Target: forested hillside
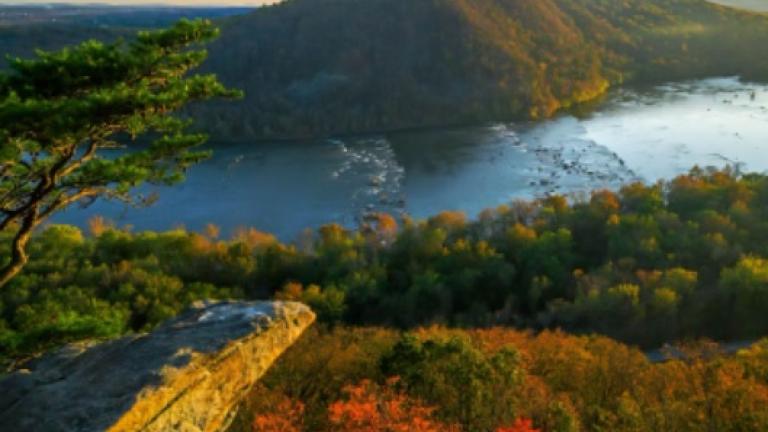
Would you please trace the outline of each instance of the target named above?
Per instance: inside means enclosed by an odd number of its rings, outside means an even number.
[[[625,341],[652,347],[670,341],[709,337],[721,340],[754,339],[768,333],[768,175],[736,176],[729,172],[697,170],[660,185],[629,184],[618,193],[596,190],[589,199],[571,203],[561,196],[534,202],[520,202],[484,212],[477,221],[468,221],[462,213],[446,212],[424,221],[398,221],[386,215],[355,231],[332,224],[305,235],[293,244],[282,244],[271,235],[251,229],[240,231],[232,240],[222,240],[213,225],[204,234],[182,231],[133,233],[94,219],[90,237],[72,226],[53,226],[40,233],[31,244],[29,265],[0,294],[0,353],[17,356],[74,339],[150,329],[199,298],[275,298],[306,302],[317,312],[319,321],[329,324],[384,325],[405,328],[434,324],[461,326],[513,325],[534,328],[561,328],[577,332],[598,332]]]
[[[194,110],[206,128],[220,138],[290,138],[418,127],[546,117],[563,108],[601,96],[610,86],[624,82],[649,83],[717,75],[741,75],[749,79],[768,78],[768,57],[756,55],[753,47],[768,45],[768,18],[699,0],[628,0],[623,2],[595,0],[289,0],[278,5],[258,9],[247,15],[221,18],[222,38],[211,47],[207,69],[218,74],[225,83],[246,90],[246,100],[232,105],[207,104]],[[109,40],[134,33],[126,28],[163,26],[173,16],[217,16],[246,12],[240,9],[127,10],[120,13],[68,12],[65,16],[16,25],[11,20],[0,25],[0,52],[29,57],[35,48],[54,49],[90,38]]]
[[[135,37],[137,29],[148,29],[168,26],[183,18],[191,19],[200,17],[209,18],[223,18],[227,16],[246,13],[251,8],[193,7],[173,7],[151,6],[139,7],[91,5],[81,6],[63,4],[49,5],[0,5],[0,55],[31,57],[36,49],[55,50],[89,39],[109,41],[122,37],[128,39]],[[6,67],[5,62],[0,62],[0,70]]]
[[[246,90],[247,98],[241,103],[225,107],[213,105],[200,110],[201,117],[221,135],[271,137],[291,137],[549,116],[558,110],[600,96],[610,85],[628,81],[645,83],[706,76],[739,74],[748,78],[768,78],[768,60],[754,53],[754,47],[768,44],[768,18],[698,0],[630,0],[621,2],[598,0],[369,0],[293,0],[236,18],[224,25],[223,37],[212,48],[208,68],[218,73],[225,82]]]

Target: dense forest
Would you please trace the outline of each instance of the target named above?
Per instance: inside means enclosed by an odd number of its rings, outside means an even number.
[[[579,333],[597,332],[641,346],[659,346],[662,342],[708,337],[720,340],[753,339],[766,334],[768,327],[768,176],[696,169],[665,184],[630,184],[617,193],[599,190],[586,199],[571,202],[559,196],[487,210],[472,222],[461,213],[445,212],[424,221],[402,220],[381,214],[356,231],[332,224],[306,233],[291,245],[278,242],[272,235],[245,228],[230,240],[219,239],[218,229],[212,224],[204,234],[184,231],[131,233],[100,219],[93,219],[89,236],[72,226],[53,225],[38,234],[30,246],[31,259],[25,270],[0,292],[0,347],[6,356],[18,357],[71,340],[147,330],[180,311],[194,300],[208,298],[273,298],[302,301],[312,306],[324,324],[383,325],[402,329],[437,324],[461,327],[504,325],[539,329],[560,328]]]
[[[292,0],[223,22],[223,37],[212,46],[208,69],[219,74],[225,83],[246,91],[245,101],[231,105],[212,104],[199,110],[201,120],[220,136],[298,137],[499,120],[539,118],[603,94],[609,86],[627,82],[649,83],[717,75],[740,75],[748,79],[768,78],[768,61],[755,53],[754,47],[768,44],[768,20],[765,16],[743,12],[698,0],[631,0],[625,1],[583,0],[370,0]]]
[[[529,333],[499,328],[463,331],[434,327],[404,334],[384,329],[337,328],[329,331],[311,330],[272,368],[253,391],[232,431],[275,432],[324,431],[348,432],[399,431],[456,432],[566,432],[589,431],[631,432],[653,431],[700,432],[762,431],[768,429],[768,342],[760,342],[732,356],[722,356],[713,344],[703,343],[681,347],[676,358],[653,364],[639,351],[603,337],[574,336],[558,332]]]

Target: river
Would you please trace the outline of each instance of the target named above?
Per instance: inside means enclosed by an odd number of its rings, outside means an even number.
[[[200,231],[207,223],[216,223],[226,233],[245,226],[276,234],[283,240],[293,240],[302,230],[334,221],[353,228],[368,211],[404,212],[420,219],[444,210],[462,210],[472,217],[485,208],[557,192],[581,197],[594,188],[617,188],[620,184],[636,180],[651,182],[686,172],[695,164],[706,166],[738,165],[742,171],[768,171],[768,87],[731,77],[674,83],[646,89],[616,89],[587,115],[562,115],[550,120],[527,124],[497,124],[473,127],[403,132],[347,138],[275,143],[212,143],[215,157],[190,170],[187,181],[177,186],[152,189],[160,195],[153,207],[136,209],[119,204],[99,201],[85,209],[74,208],[57,216],[53,221],[85,226],[88,219],[99,214],[121,226],[130,225],[136,230],[163,230],[181,226]]]

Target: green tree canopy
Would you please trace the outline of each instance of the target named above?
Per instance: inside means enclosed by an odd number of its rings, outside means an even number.
[[[27,262],[26,246],[33,230],[54,213],[78,202],[88,203],[98,198],[119,200],[135,205],[147,203],[148,199],[137,192],[136,187],[144,183],[171,184],[181,181],[187,168],[207,157],[209,153],[196,149],[206,141],[206,135],[189,132],[190,122],[172,114],[189,103],[217,97],[237,97],[239,93],[224,87],[214,75],[189,75],[190,71],[202,63],[208,53],[199,46],[217,37],[219,31],[207,20],[182,20],[170,29],[141,33],[129,43],[123,41],[107,44],[92,40],[57,52],[38,51],[35,59],[11,59],[9,72],[0,76],[0,230],[14,229],[11,256],[0,271],[0,287],[17,274]],[[136,140],[141,136],[149,136],[151,140]]]

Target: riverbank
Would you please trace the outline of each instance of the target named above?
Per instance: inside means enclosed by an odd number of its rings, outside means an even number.
[[[146,193],[158,193],[159,200],[151,208],[135,209],[116,203],[97,202],[86,209],[72,209],[55,220],[85,227],[88,219],[99,214],[121,225],[131,225],[136,229],[166,230],[182,224],[190,230],[203,230],[208,223],[216,222],[227,235],[242,227],[256,227],[286,241],[294,240],[304,229],[334,222],[354,229],[369,212],[380,212],[424,218],[446,209],[459,210],[473,217],[486,208],[553,194],[563,194],[576,198],[598,188],[614,189],[634,180],[652,182],[687,172],[693,165],[710,166],[738,165],[743,171],[763,172],[768,166],[763,149],[765,123],[768,119],[768,86],[729,77],[634,89],[625,88],[614,91],[593,109],[540,122],[509,123],[475,127],[434,129],[313,141],[258,143],[212,143],[213,158],[189,171],[187,182],[174,188],[151,188]]]

